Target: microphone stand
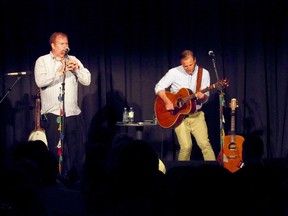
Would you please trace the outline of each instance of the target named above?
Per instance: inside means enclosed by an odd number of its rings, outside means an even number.
[[[62,114],[60,111],[61,123],[61,130],[60,134],[61,148],[61,155],[58,156],[60,157],[59,164],[59,171],[60,175],[62,174],[63,162],[64,145],[65,129],[65,94],[65,86],[66,72],[66,68],[67,64],[68,54],[66,53],[64,57],[64,75],[62,85],[62,93],[61,97],[62,101]]]
[[[221,165],[223,165],[223,155],[224,137],[225,136],[224,125],[225,121],[223,113],[223,108],[225,105],[224,93],[221,85],[218,85],[219,101],[219,114],[220,126],[219,124],[220,132],[220,151],[219,155],[221,160]],[[212,61],[216,77],[217,81],[219,81],[219,78],[217,70],[215,56],[213,52],[212,53]]]
[[[10,88],[9,87],[6,93],[2,98],[0,102],[1,105],[2,102],[8,95],[12,90],[16,84],[21,78],[21,75],[18,75],[16,80],[14,82]]]

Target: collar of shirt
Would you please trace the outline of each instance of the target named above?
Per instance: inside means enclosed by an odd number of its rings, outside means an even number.
[[[51,50],[50,53],[51,58],[56,60],[62,62],[63,59],[60,58],[55,56],[54,55]]]
[[[187,73],[183,66],[182,67],[183,72],[187,75],[192,76],[195,74],[197,74],[198,69],[198,65],[195,65],[194,72],[193,70],[192,74]]]
[[[194,71],[193,71],[191,75],[197,74],[196,73],[198,70],[198,65],[195,65]]]

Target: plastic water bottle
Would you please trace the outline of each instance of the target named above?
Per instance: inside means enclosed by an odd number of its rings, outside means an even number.
[[[124,123],[128,123],[129,119],[128,121],[128,112],[126,107],[124,107],[123,111],[122,122]]]
[[[133,107],[130,107],[128,114],[128,121],[131,123],[135,122],[134,121],[134,112]]]
[[[153,124],[158,124],[157,117],[155,113],[153,115]]]

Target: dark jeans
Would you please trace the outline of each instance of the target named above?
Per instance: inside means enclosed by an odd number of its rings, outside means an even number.
[[[59,124],[60,117],[50,113],[48,114],[42,115],[41,122],[42,126],[45,130],[48,143],[49,150],[56,156],[59,162],[60,167],[61,175],[65,175],[72,171],[76,170],[78,175],[82,175],[82,171],[85,158],[85,149],[83,139],[83,120],[81,115],[75,116],[65,117],[62,124],[63,130]],[[58,154],[61,154],[58,150],[62,150],[62,156]]]

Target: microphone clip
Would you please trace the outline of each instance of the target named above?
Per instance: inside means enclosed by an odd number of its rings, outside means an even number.
[[[213,56],[211,57],[215,57],[215,56],[214,52],[210,50],[208,53],[208,55]]]
[[[70,51],[70,48],[68,46],[65,50],[65,56],[67,56],[69,51]]]

